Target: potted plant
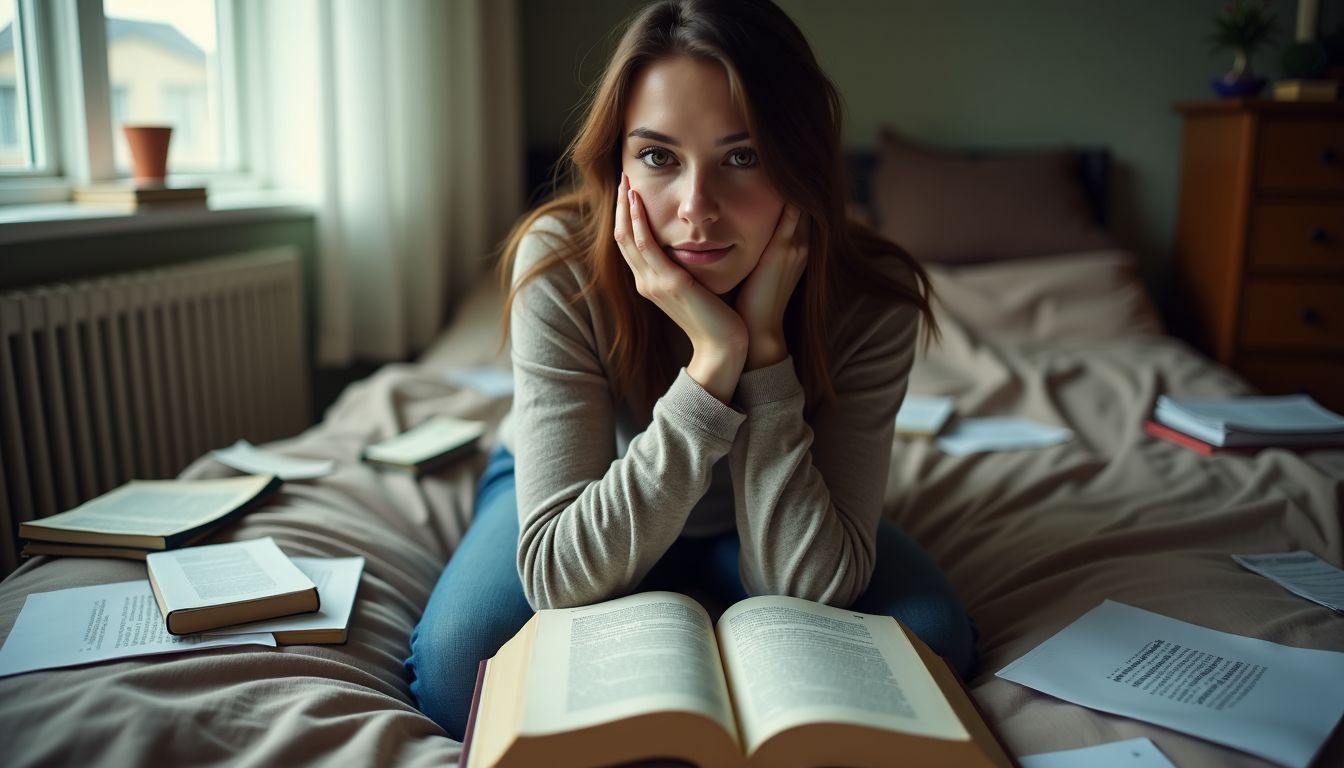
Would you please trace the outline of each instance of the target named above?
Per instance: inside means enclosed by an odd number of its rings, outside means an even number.
[[[1266,80],[1254,75],[1251,69],[1251,59],[1256,49],[1271,41],[1274,35],[1275,15],[1270,13],[1265,0],[1234,0],[1213,18],[1214,30],[1209,39],[1214,51],[1232,50],[1234,54],[1233,68],[1222,77],[1212,81],[1213,89],[1223,97],[1254,96],[1262,90]]]

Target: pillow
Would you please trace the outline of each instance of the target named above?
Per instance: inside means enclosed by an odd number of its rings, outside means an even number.
[[[1077,153],[1067,150],[1035,152],[975,152],[939,150],[915,144],[889,131],[882,132],[873,182],[873,199],[879,232],[925,263],[973,263],[1115,247],[1114,241],[1094,223],[1088,199],[1077,176]]]
[[[1138,259],[1131,253],[1117,248],[975,265],[930,264],[927,268],[936,297],[935,314],[944,329],[951,322],[979,340],[1001,346],[1082,343],[1089,344],[1139,336],[1162,335],[1163,327],[1138,273]]]

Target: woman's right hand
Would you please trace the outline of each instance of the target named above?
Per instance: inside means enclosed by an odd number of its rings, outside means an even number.
[[[701,285],[691,274],[668,258],[654,238],[639,194],[631,188],[628,177],[623,173],[616,201],[614,239],[633,274],[637,292],[655,304],[688,335],[693,349],[692,359],[687,365],[688,374],[710,393],[725,403],[730,400],[744,366],[749,343],[748,331],[740,315],[720,298]]]

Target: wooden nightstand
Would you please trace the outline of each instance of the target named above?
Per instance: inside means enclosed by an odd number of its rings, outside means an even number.
[[[1230,100],[1175,105],[1184,118],[1181,182],[1175,250],[1179,322],[1173,328],[1218,361],[1234,369],[1267,394],[1306,392],[1330,409],[1344,413],[1344,102],[1318,103]]]

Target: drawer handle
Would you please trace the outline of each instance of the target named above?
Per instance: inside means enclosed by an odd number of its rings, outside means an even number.
[[[1309,236],[1311,243],[1318,245],[1325,245],[1329,243],[1330,239],[1329,234],[1325,228],[1317,226],[1311,229]]]
[[[1312,307],[1304,307],[1300,312],[1300,317],[1303,324],[1310,326],[1317,326],[1321,324],[1322,318],[1319,312]]]
[[[1338,162],[1339,158],[1339,153],[1334,147],[1326,146],[1321,153],[1321,159],[1323,163],[1330,164]]]

